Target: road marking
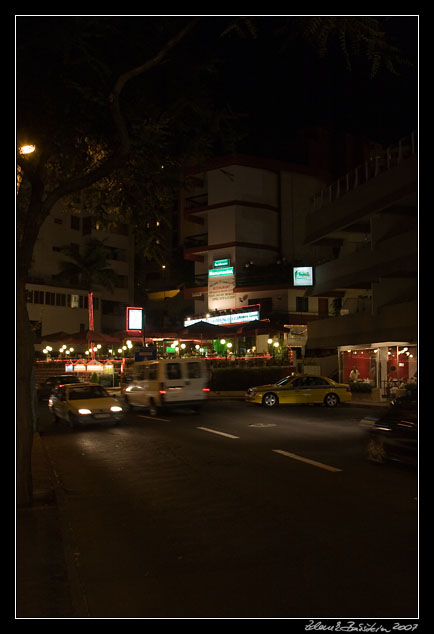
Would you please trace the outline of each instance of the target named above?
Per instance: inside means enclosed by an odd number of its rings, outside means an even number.
[[[237,436],[233,435],[215,430],[204,427],[197,427],[197,429],[220,435],[226,437],[234,439],[240,438]]]
[[[343,469],[336,468],[329,465],[306,458],[297,455],[292,453],[281,450],[272,450],[273,452],[307,463],[329,471],[336,472],[341,472]]]
[[[270,424],[264,423],[256,423],[254,424],[249,424],[250,427],[258,427],[262,428],[269,427],[277,426],[276,424],[268,423]]]
[[[161,418],[140,414],[135,415],[140,418],[144,418],[146,419],[160,421],[167,422],[171,422],[170,419]]]

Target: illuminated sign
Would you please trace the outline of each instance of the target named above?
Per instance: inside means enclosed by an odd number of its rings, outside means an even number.
[[[216,260],[213,262],[213,268],[222,267],[229,267],[230,265],[230,259],[228,258],[224,259]]]
[[[216,277],[220,276],[233,275],[233,267],[218,267],[220,268],[210,269],[209,272],[209,277]]]
[[[104,367],[102,364],[96,363],[89,363],[87,366],[87,371],[92,372],[102,372],[104,371]]]
[[[137,331],[142,330],[143,326],[143,309],[138,307],[126,307],[126,331]]]
[[[236,313],[232,314],[215,316],[207,318],[184,320],[184,326],[186,327],[200,321],[204,321],[210,323],[220,325],[237,323],[251,321],[260,319],[260,312],[256,310],[242,313]]]
[[[293,282],[294,286],[313,286],[313,267],[309,267],[303,266],[305,267],[293,267]]]

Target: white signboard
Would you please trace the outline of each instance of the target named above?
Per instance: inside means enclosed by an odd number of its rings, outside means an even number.
[[[218,310],[232,308],[235,306],[235,297],[234,293],[235,283],[235,275],[226,275],[214,277],[209,277],[208,282],[208,306],[209,310]]]
[[[260,320],[260,312],[257,310],[253,311],[223,315],[221,315],[205,318],[184,320],[184,326],[186,327],[200,321],[203,321],[214,324],[221,325],[245,322],[256,320]]]
[[[313,286],[313,267],[303,266],[305,267],[293,267],[293,282],[294,286]]]

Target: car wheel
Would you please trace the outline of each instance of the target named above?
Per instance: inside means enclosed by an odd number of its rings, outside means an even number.
[[[57,415],[54,410],[54,408],[50,407],[52,408],[49,408],[52,421],[54,424],[58,424],[60,422],[60,418]]]
[[[372,462],[380,464],[384,463],[386,458],[386,452],[383,439],[379,437],[374,437],[369,440],[367,448],[367,459]]]
[[[332,393],[328,393],[330,394],[327,394],[324,400],[325,405],[328,407],[335,407],[337,406],[339,402],[339,398],[336,394]]]
[[[124,402],[126,406],[127,410],[127,411],[132,412],[134,411],[134,407],[131,403],[126,395],[124,397]]]
[[[152,398],[149,404],[149,415],[153,417],[158,415],[158,408],[154,401],[153,402]]]
[[[262,404],[267,407],[270,408],[275,406],[278,405],[279,401],[277,395],[273,393],[268,393],[266,394],[265,394],[262,400]]]

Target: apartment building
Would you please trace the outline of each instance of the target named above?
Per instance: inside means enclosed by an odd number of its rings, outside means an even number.
[[[188,177],[189,188],[182,197],[180,234],[184,245],[184,257],[194,263],[194,283],[184,290],[185,297],[194,300],[194,315],[204,315],[251,305],[260,305],[260,318],[271,317],[288,324],[304,324],[328,312],[328,298],[305,295],[305,287],[294,287],[292,266],[297,265],[313,266],[332,257],[332,246],[325,244],[305,245],[305,221],[312,195],[330,180],[330,174],[301,165],[244,156],[232,156],[210,160],[203,169],[189,170]]]
[[[377,154],[358,168],[347,173],[342,178],[316,193],[306,220],[305,246],[312,247],[328,244],[332,246],[334,257],[315,267],[315,285],[305,291],[306,298],[327,297],[336,306],[335,315],[314,322],[309,329],[309,347],[318,349],[334,347],[338,350],[341,378],[346,381],[352,368],[356,368],[360,377],[379,389],[392,382],[416,380],[417,372],[418,304],[418,159],[416,133]]]
[[[128,227],[121,227],[115,231],[108,232],[101,230],[93,218],[70,213],[59,203],[43,224],[36,243],[33,255],[33,261],[27,285],[27,305],[29,318],[37,335],[44,335],[61,331],[72,333],[89,328],[88,301],[88,290],[94,291],[94,330],[106,332],[125,329],[125,307],[132,304],[134,279],[134,240]],[[90,239],[102,240],[110,253],[106,265],[116,273],[116,281],[113,290],[100,286],[90,289],[81,287],[68,282],[68,286],[59,286],[54,277],[61,269],[61,262],[70,260],[60,249],[66,245],[77,244],[81,250]]]

